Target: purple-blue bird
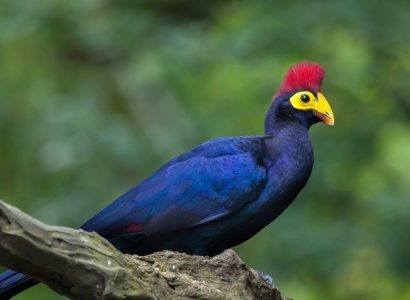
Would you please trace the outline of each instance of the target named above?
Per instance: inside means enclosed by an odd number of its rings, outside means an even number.
[[[287,208],[307,182],[313,166],[313,151],[308,132],[310,126],[320,121],[330,125],[334,125],[334,116],[332,110],[325,97],[320,91],[325,71],[319,64],[310,62],[300,62],[289,69],[279,90],[275,95],[266,115],[265,124],[265,134],[261,136],[245,136],[220,138],[206,142],[168,162],[151,176],[121,196],[80,227],[87,231],[95,231],[107,239],[116,247],[125,253],[144,255],[166,249],[198,255],[214,255],[249,239],[276,218]],[[0,299],[6,299],[37,283],[31,277],[9,270],[0,275]]]

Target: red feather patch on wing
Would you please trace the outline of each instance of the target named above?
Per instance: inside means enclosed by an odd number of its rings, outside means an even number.
[[[303,61],[303,62],[296,64],[289,69],[279,90],[278,94],[281,94],[291,92],[302,89],[303,90],[308,90],[317,93],[320,89],[323,80],[325,75],[325,71],[321,65],[313,62]]]
[[[143,228],[141,224],[136,223],[132,223],[122,230],[122,233],[128,234],[129,233],[138,233],[142,232]]]

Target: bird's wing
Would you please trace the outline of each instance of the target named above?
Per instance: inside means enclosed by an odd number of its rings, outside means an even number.
[[[89,231],[95,231],[108,238],[121,234],[138,233],[150,234],[167,232],[190,227],[217,219],[227,215],[248,203],[257,199],[266,182],[266,169],[262,162],[266,148],[261,138],[236,137],[219,139],[205,143],[189,152],[172,160],[143,182],[116,200],[81,227]]]

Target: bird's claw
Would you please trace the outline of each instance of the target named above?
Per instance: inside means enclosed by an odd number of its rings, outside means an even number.
[[[260,271],[257,271],[258,274],[261,279],[271,288],[272,288],[276,285],[274,285],[272,277]]]

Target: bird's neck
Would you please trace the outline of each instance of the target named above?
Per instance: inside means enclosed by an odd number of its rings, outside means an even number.
[[[266,134],[266,143],[268,150],[269,156],[274,157],[278,157],[278,154],[284,154],[291,159],[299,162],[309,168],[313,161],[313,150],[310,138],[308,132],[308,127],[300,122],[295,122],[288,121],[284,122],[277,122]]]
[[[268,169],[268,180],[266,194],[266,198],[275,201],[268,201],[265,209],[269,212],[268,215],[274,214],[285,209],[296,196],[306,183],[312,171],[314,159],[312,146],[307,127],[298,123],[289,123],[285,124],[280,124],[265,137],[265,144],[267,148],[267,154],[265,157],[265,164]]]
[[[275,140],[288,146],[295,144],[310,144],[310,139],[308,134],[308,130],[311,124],[308,123],[305,119],[294,116],[290,116],[288,115],[280,109],[281,102],[280,99],[275,99],[272,103],[269,109],[266,114],[265,121],[265,135],[269,137],[274,137],[273,141]]]

